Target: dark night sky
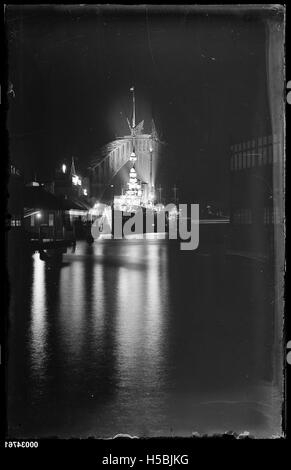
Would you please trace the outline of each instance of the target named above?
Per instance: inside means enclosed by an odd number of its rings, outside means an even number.
[[[130,85],[136,85],[137,119],[154,117],[157,127],[167,144],[164,148],[158,180],[166,190],[176,183],[180,189],[180,196],[193,202],[216,200],[227,204],[229,193],[229,145],[269,131],[269,119],[265,62],[266,42],[264,22],[255,14],[239,13],[237,6],[230,12],[197,11],[184,7],[172,13],[168,6],[161,11],[143,7],[134,10],[99,7],[49,7],[25,8],[10,6],[7,12],[7,36],[9,51],[9,78],[14,85],[15,99],[10,99],[8,120],[11,159],[30,177],[35,170],[40,177],[49,178],[57,164],[75,155],[79,168],[85,168],[91,156],[99,147],[117,136],[128,132],[125,116],[130,116]]]

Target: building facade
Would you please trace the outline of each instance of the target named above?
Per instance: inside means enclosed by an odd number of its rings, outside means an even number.
[[[240,142],[231,146],[230,168],[231,178],[231,192],[230,197],[231,203],[230,212],[231,234],[231,245],[232,249],[255,252],[267,256],[273,253],[274,247],[274,227],[279,224],[283,224],[283,217],[284,211],[283,202],[278,196],[280,189],[278,185],[281,179],[277,177],[282,169],[283,153],[282,138],[277,134],[270,134]]]

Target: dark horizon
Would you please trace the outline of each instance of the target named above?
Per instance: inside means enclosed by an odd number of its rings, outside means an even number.
[[[271,132],[269,114],[266,71],[266,43],[265,26],[261,16],[243,10],[221,15],[210,9],[186,7],[176,10],[174,16],[171,9],[105,7],[38,7],[8,6],[6,15],[8,48],[9,79],[13,84],[15,98],[9,100],[8,127],[10,139],[10,158],[29,179],[36,173],[39,179],[48,179],[53,175],[56,165],[74,156],[78,169],[83,172],[98,148],[119,136],[128,133],[126,117],[130,117],[131,104],[130,87],[135,85],[137,105],[137,121],[144,119],[148,124],[152,116],[165,143],[158,178],[167,193],[174,184],[178,185],[181,199],[195,201],[216,201],[228,206],[229,194],[229,147],[234,143]]]

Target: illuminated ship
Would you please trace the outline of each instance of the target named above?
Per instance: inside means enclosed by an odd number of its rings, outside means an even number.
[[[152,120],[152,134],[145,134],[143,131],[144,121],[142,121],[136,126],[135,92],[134,87],[130,89],[132,96],[132,104],[133,108],[132,115],[132,123],[127,120],[131,135],[124,138],[130,141],[129,171],[127,187],[122,194],[114,197],[113,205],[115,210],[119,210],[127,212],[133,212],[138,208],[143,207],[148,208],[153,207],[155,198],[155,191],[153,181],[153,153],[155,153],[155,161],[157,157],[157,147],[158,139],[156,129]]]
[[[144,122],[143,120],[136,125],[135,91],[133,86],[130,90],[132,94],[132,118],[131,122],[127,119],[130,134],[118,138],[106,145],[95,155],[90,167],[91,173],[91,190],[93,210],[93,214],[96,207],[96,216],[98,211],[98,207],[104,203],[111,206],[112,211],[121,211],[126,218],[138,209],[157,210],[155,188],[154,184],[157,164],[161,141],[159,140],[154,121],[152,120],[150,133],[144,132]],[[108,209],[106,217],[108,218]],[[109,218],[112,219],[112,213]]]
[[[90,178],[91,186],[92,205],[99,202],[112,204],[114,195],[114,203],[116,207],[126,204],[130,206],[139,204],[146,205],[150,204],[155,198],[155,191],[154,184],[156,176],[156,169],[160,151],[161,143],[158,136],[155,125],[153,120],[151,121],[150,132],[144,132],[144,119],[136,125],[135,92],[133,87],[131,88],[133,109],[131,122],[127,119],[130,134],[119,137],[107,144],[93,156],[90,167],[91,174]],[[134,183],[142,186],[138,188],[131,183],[131,187],[128,186],[129,180],[129,172],[133,165],[136,172],[137,181]]]

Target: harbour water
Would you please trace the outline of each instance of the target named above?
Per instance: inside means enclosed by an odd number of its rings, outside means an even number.
[[[180,250],[177,242],[165,240],[100,240],[90,246],[83,242],[77,242],[76,251],[65,254],[62,263],[55,264],[40,260],[38,253],[11,262],[9,266],[10,286],[8,381],[8,424],[10,437],[112,437],[120,433],[138,436],[189,436],[194,432],[209,434],[228,431],[240,433],[246,431],[258,436],[268,436],[278,433],[280,428],[280,401],[272,381],[274,311],[274,290],[272,270],[268,264],[224,253]]]

